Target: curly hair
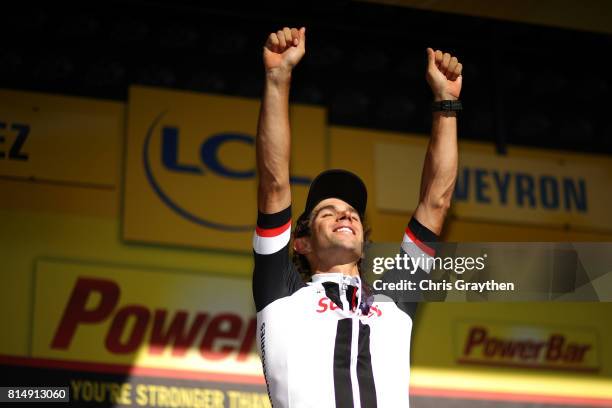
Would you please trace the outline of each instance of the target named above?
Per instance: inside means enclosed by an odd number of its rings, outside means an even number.
[[[294,250],[292,257],[292,261],[296,269],[304,282],[310,282],[313,273],[308,260],[305,255],[303,255]],[[293,234],[293,239],[311,236],[311,225],[312,221],[316,215],[314,211],[307,216],[303,213],[297,221]],[[366,225],[364,217],[362,219],[363,230],[364,232],[363,241],[362,256],[358,262],[357,265],[362,284],[365,285],[366,281],[364,276],[363,263],[364,258],[363,256],[370,242],[369,238],[372,230]]]

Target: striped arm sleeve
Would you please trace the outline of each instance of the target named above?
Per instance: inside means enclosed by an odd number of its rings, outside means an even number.
[[[415,259],[419,258],[423,261],[417,269],[414,274],[409,274],[405,271],[392,270],[385,274],[384,280],[388,281],[398,282],[404,279],[412,281],[418,284],[422,280],[427,279],[431,268],[431,263],[426,260],[435,256],[435,244],[438,240],[438,236],[420,223],[416,218],[412,217],[405,230],[400,250],[401,254],[406,254]],[[418,304],[417,299],[423,300],[421,295],[418,291],[407,294],[392,293],[388,294],[395,302],[399,309],[408,314],[413,321],[415,317]]]
[[[289,244],[291,236],[291,206],[275,214],[258,213],[257,225],[253,238],[254,269],[253,278],[253,295],[257,312],[258,312],[277,299],[290,295],[304,285],[298,273],[293,266],[289,258]]]
[[[403,251],[411,257],[416,258],[422,257],[423,259],[435,257],[435,249],[434,245],[438,240],[438,236],[420,223],[416,218],[412,217],[405,230],[401,247]],[[425,262],[423,268],[424,272],[429,273],[431,268],[431,262]]]
[[[291,236],[291,206],[282,211],[274,214],[258,213],[257,224],[253,239],[253,249],[256,254],[263,255],[270,255],[278,252],[287,247]]]

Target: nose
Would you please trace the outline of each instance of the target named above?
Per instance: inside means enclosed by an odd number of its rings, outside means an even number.
[[[347,210],[342,211],[339,213],[338,220],[347,220],[350,222],[354,221],[353,220],[351,211],[347,209]]]

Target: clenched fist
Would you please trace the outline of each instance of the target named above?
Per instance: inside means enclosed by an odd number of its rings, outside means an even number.
[[[269,35],[264,47],[263,54],[263,59],[266,72],[281,71],[290,72],[299,62],[305,53],[305,33],[306,31],[305,26],[299,29],[286,27],[276,32]]]
[[[439,50],[434,51],[433,49],[427,47],[428,62],[426,78],[433,92],[435,101],[448,100],[455,100],[459,98],[462,84],[462,65],[457,58]]]

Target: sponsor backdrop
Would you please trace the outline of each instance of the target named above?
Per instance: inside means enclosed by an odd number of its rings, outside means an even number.
[[[531,159],[513,156],[503,157],[465,151],[461,153],[457,184],[455,189],[453,213],[457,218],[516,223],[522,223],[572,227],[577,229],[612,230],[612,217],[608,217],[608,209],[612,204],[612,195],[607,187],[612,177],[612,169],[608,166],[602,166],[545,158],[535,161]],[[417,200],[418,189],[397,189],[398,185],[406,181],[411,185],[418,185],[420,174],[412,169],[422,167],[425,151],[424,147],[383,143],[377,143],[374,148],[376,165],[375,178],[377,187],[376,204],[379,209],[391,211],[413,211]]]
[[[135,87],[130,90],[128,123],[125,183],[123,236],[125,240],[211,248],[250,251],[250,241],[256,218],[255,146],[254,141],[259,105],[255,100]],[[298,203],[305,201],[309,181],[325,167],[325,111],[318,107],[294,106],[291,111],[292,135],[292,171],[293,192]]]
[[[256,213],[253,140],[257,117],[258,101],[138,87],[131,90],[129,104],[0,90],[0,252],[1,256],[0,355],[4,385],[68,385],[72,400],[84,406],[119,406],[269,407],[255,345],[254,311],[250,293],[250,236]],[[415,328],[411,390],[415,404],[448,405],[454,397],[470,407],[476,399],[502,401],[513,407],[533,403],[612,406],[612,329],[609,324],[612,303],[516,304],[428,304],[421,306]],[[445,239],[458,241],[535,240],[612,241],[612,229],[602,209],[609,198],[611,160],[598,157],[513,149],[507,158],[494,158],[491,146],[462,143],[461,185]],[[377,241],[399,240],[415,201],[426,137],[327,126],[323,109],[298,105],[291,110],[294,137],[292,171],[294,206],[301,209],[309,180],[325,167],[345,167],[360,173],[368,185],[371,199],[367,217]],[[536,165],[533,158],[546,158]]]
[[[118,165],[124,122],[124,108],[122,104],[81,98],[72,98],[2,90],[0,94],[0,105],[2,114],[0,121],[0,175],[12,178],[110,188],[116,184],[120,169]]]

